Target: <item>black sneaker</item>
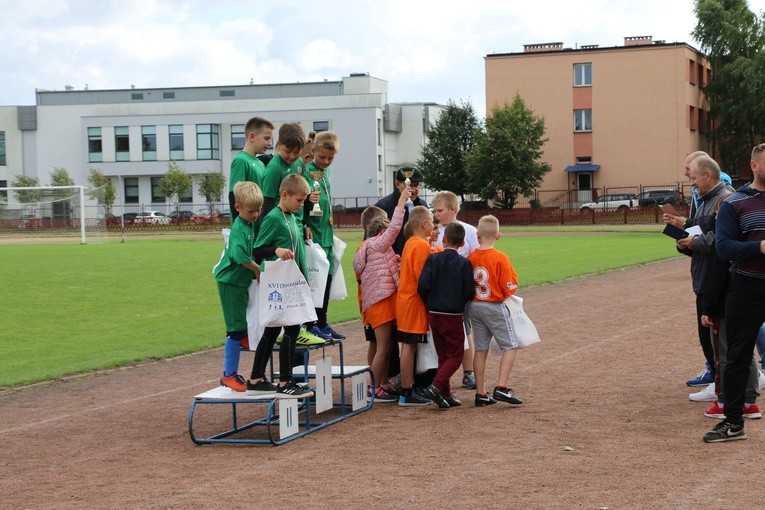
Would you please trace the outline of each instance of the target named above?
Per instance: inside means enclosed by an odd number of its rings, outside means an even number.
[[[462,387],[468,389],[476,389],[476,384],[474,372],[470,371],[465,371],[463,376],[462,383]]]
[[[398,401],[398,405],[406,407],[409,406],[425,406],[430,404],[431,400],[422,396],[414,391],[412,391],[407,395],[401,395]]]
[[[475,406],[479,407],[491,405],[498,403],[495,399],[487,394],[483,395],[475,394]]]
[[[736,425],[726,421],[723,421],[719,423],[703,436],[703,441],[708,443],[715,442],[721,442],[748,439],[745,433],[743,424],[739,425]]]
[[[462,402],[452,395],[445,397],[444,398],[451,408],[452,407],[457,407],[462,405]]]
[[[294,381],[290,381],[283,386],[279,386],[276,392],[279,397],[298,398],[302,398],[307,397],[312,395],[313,393],[310,389]]]
[[[449,404],[443,396],[440,390],[432,384],[425,388],[424,392],[440,409],[447,409],[451,406]]]
[[[248,380],[246,386],[246,392],[249,394],[256,394],[275,393],[277,390],[277,386],[274,384],[264,379],[253,384],[252,382]]]
[[[508,388],[503,388],[495,387],[493,394],[493,398],[498,401],[506,402],[512,406],[519,406],[523,404],[523,401],[515,395],[513,393],[512,389]]]
[[[414,387],[412,391],[422,398],[432,401],[432,399],[425,389],[421,387]]]

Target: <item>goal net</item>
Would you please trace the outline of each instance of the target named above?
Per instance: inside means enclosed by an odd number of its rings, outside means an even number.
[[[77,241],[81,243],[101,242],[106,240],[107,224],[110,212],[104,202],[105,192],[104,188],[88,188],[81,186],[42,186],[38,187],[12,187],[0,188],[0,238],[9,239],[43,239],[48,238]]]

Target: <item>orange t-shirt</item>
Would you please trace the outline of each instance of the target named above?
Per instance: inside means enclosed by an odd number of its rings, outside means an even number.
[[[406,333],[419,334],[426,334],[428,329],[428,318],[426,308],[417,291],[419,277],[427,258],[432,253],[428,240],[413,236],[406,241],[401,257],[401,268],[399,286],[396,301],[396,317],[398,330]]]
[[[505,253],[494,248],[484,249],[478,248],[467,257],[473,268],[473,276],[475,284],[475,292],[474,301],[495,302],[501,302],[516,292],[518,277],[508,257]]]

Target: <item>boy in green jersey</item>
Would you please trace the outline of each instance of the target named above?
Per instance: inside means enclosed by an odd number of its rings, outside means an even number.
[[[261,269],[253,260],[254,225],[259,215],[263,200],[261,191],[254,182],[240,181],[233,187],[234,207],[238,213],[232,224],[231,232],[225,249],[213,271],[216,279],[226,326],[226,338],[224,346],[224,371],[220,383],[238,392],[246,391],[246,382],[238,373],[241,348],[249,349],[249,344],[246,311],[249,298],[248,288],[253,279],[259,275]]]
[[[232,161],[230,166],[229,187],[229,200],[232,225],[238,213],[234,207],[235,201],[233,190],[236,183],[243,181],[251,181],[260,186],[263,173],[265,172],[265,166],[256,156],[263,153],[270,147],[274,128],[273,124],[267,120],[260,117],[253,117],[245,124],[245,144],[243,148]]]
[[[311,230],[311,237],[325,252],[330,263],[330,267],[322,307],[316,308],[317,318],[317,323],[310,328],[309,332],[326,340],[334,339],[339,340],[345,339],[345,335],[334,330],[327,322],[327,312],[332,276],[335,272],[333,250],[334,239],[330,174],[330,167],[339,149],[339,140],[336,133],[329,131],[325,131],[317,134],[314,141],[313,160],[305,167],[304,176],[313,190],[317,190],[319,195],[317,200],[312,196],[310,201],[306,202],[304,209],[304,220]],[[315,204],[319,204],[318,210],[314,211]]]
[[[280,199],[276,207],[263,217],[255,245],[254,256],[258,259],[268,260],[283,259],[294,259],[301,271],[305,275],[305,251],[300,230],[301,226],[296,217],[296,212],[300,210],[311,190],[302,175],[290,174],[282,180],[279,190]],[[282,327],[266,327],[262,338],[257,347],[250,380],[247,383],[247,389],[255,393],[267,393],[275,391],[281,394],[298,397],[306,395],[310,391],[296,383],[292,378],[292,361],[294,357],[296,342],[300,329],[300,324],[284,326],[284,333],[279,350],[279,379],[281,384],[277,386],[266,380],[265,371],[272,350]]]

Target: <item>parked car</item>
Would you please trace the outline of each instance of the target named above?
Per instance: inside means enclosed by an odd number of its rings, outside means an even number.
[[[193,217],[193,212],[188,210],[177,210],[169,213],[168,216],[173,223],[179,222],[183,222],[188,221]]]
[[[161,212],[155,211],[145,211],[137,213],[134,222],[138,223],[161,224],[169,224],[171,220],[168,216]]]
[[[677,205],[684,202],[684,197],[682,193],[675,189],[659,189],[646,191],[637,195],[638,199],[638,203],[640,207],[667,204]]]
[[[218,223],[225,219],[226,215],[216,208],[214,208],[211,213],[210,208],[204,207],[206,208],[201,208],[195,211],[193,215],[191,216],[191,220],[198,223]]]
[[[638,200],[636,196],[631,194],[609,194],[599,197],[596,201],[583,204],[580,207],[580,211],[587,212],[594,210],[623,210],[633,208],[638,206]]]

